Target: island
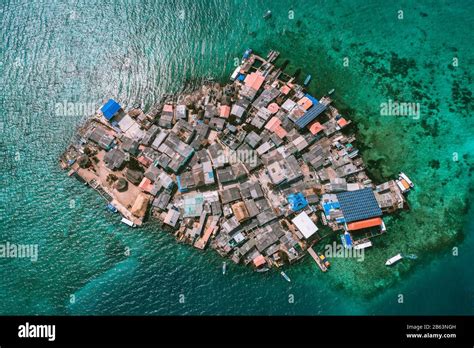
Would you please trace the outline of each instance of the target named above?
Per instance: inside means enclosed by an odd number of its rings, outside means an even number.
[[[408,207],[405,195],[415,186],[404,173],[385,183],[375,184],[368,175],[358,149],[351,121],[333,106],[333,90],[317,98],[307,91],[311,74],[300,84],[275,63],[280,53],[272,50],[264,59],[248,48],[231,75],[230,82],[224,85],[206,79],[201,87],[190,93],[164,96],[146,112],[139,107],[125,108],[111,98],[79,127],[70,145],[60,157],[60,165],[68,174],[93,188],[106,200],[105,209],[120,215],[121,221],[133,228],[151,220],[158,221],[158,232],[169,231],[178,239],[202,250],[209,247],[235,262],[250,265],[259,272],[294,263],[309,254],[324,272],[330,264],[323,254],[313,249],[316,244],[332,234],[338,234],[345,249],[361,250],[372,246],[371,238],[387,233],[382,216]]]

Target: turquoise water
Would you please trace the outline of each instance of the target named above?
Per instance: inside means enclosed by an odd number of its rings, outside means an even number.
[[[474,314],[474,280],[471,264],[474,258],[473,211],[468,211],[473,195],[473,162],[472,79],[473,57],[471,36],[474,5],[471,1],[432,2],[328,1],[173,1],[30,1],[2,1],[0,6],[2,27],[0,118],[0,181],[0,242],[39,244],[39,260],[34,263],[24,259],[0,259],[0,314],[418,314]],[[331,271],[323,275],[309,258],[286,270],[293,282],[288,283],[276,272],[258,275],[244,266],[228,265],[227,276],[221,276],[221,258],[211,251],[199,251],[178,243],[151,222],[139,229],[129,229],[104,210],[104,200],[59,169],[57,159],[86,115],[80,112],[70,116],[55,115],[57,102],[92,103],[97,109],[106,98],[114,97],[124,105],[150,106],[161,94],[196,87],[205,76],[225,82],[233,67],[233,62],[248,46],[263,54],[272,48],[281,51],[281,61],[289,59],[288,71],[294,73],[301,67],[301,79],[312,73],[311,91],[317,96],[335,87],[336,106],[358,124],[358,137],[365,161],[375,179],[388,178],[403,169],[417,185],[409,197],[411,210],[387,220],[388,234],[374,241],[375,248],[367,252],[365,262],[335,259]],[[389,99],[421,103],[421,118],[380,116],[379,105]],[[382,262],[399,251],[419,254],[418,261],[406,261],[387,269]],[[265,22],[261,16],[271,8],[273,17]],[[404,295],[404,304],[397,303],[399,293]],[[459,256],[452,256],[452,247],[459,249]],[[288,303],[288,295],[294,295],[295,303]],[[458,58],[458,67],[452,67],[453,58]],[[396,17],[402,8],[403,20]]]

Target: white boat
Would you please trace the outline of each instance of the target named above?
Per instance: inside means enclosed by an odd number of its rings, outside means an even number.
[[[226,265],[227,265],[225,261],[224,260],[222,267],[222,274],[225,275],[226,273]]]
[[[291,282],[291,280],[285,272],[281,271],[281,273],[280,273],[283,277],[283,278],[289,282]]]
[[[415,187],[414,186],[413,182],[402,172],[399,173],[400,178],[406,181],[411,188]]]
[[[235,80],[239,74],[240,73],[240,69],[241,69],[240,65],[237,67],[236,67],[231,76],[231,80]]]
[[[403,258],[403,257],[400,253],[396,255],[386,261],[385,265],[390,266],[388,265],[392,265],[399,261]]]
[[[136,224],[135,224],[130,220],[124,217],[121,220],[121,222],[131,227],[136,227]]]
[[[403,179],[401,180],[396,180],[396,183],[402,193],[405,193],[409,191],[410,189],[410,187],[407,181]]]
[[[363,249],[367,248],[372,247],[372,244],[370,240],[368,240],[368,241],[360,243],[356,245],[354,245],[354,249],[358,250],[359,249]]]

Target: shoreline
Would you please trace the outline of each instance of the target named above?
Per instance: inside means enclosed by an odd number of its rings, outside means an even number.
[[[347,132],[352,122],[344,118],[332,104],[331,92],[318,100],[305,91],[305,86],[294,83],[294,77],[287,75],[273,64],[280,54],[272,50],[265,59],[247,50],[231,77],[232,82],[223,86],[210,81],[191,93],[168,95],[146,112],[137,108],[125,110],[111,99],[80,127],[72,143],[60,159],[61,167],[100,193],[108,201],[107,210],[123,215],[122,221],[132,227],[140,226],[147,217],[158,220],[164,229],[174,233],[178,241],[184,241],[200,249],[210,247],[236,263],[252,264],[257,271],[262,272],[298,261],[309,252],[324,273],[330,265],[324,255],[313,252],[312,247],[332,233],[321,235],[324,225],[340,236],[345,249],[364,249],[372,246],[370,238],[387,232],[381,216],[406,207],[405,195],[414,185],[405,174],[376,186],[366,173],[366,168],[357,149],[351,144],[357,141],[353,132]],[[304,84],[310,84],[310,74]]]

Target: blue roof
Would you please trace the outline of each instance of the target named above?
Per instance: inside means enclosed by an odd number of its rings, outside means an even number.
[[[377,202],[372,189],[368,188],[357,190],[338,193],[336,195],[340,204],[342,212],[346,222],[349,223],[355,221],[363,220],[375,217],[382,216],[382,212]]]
[[[305,93],[305,97],[307,97],[313,104],[314,105],[318,104],[319,102],[318,100],[311,95],[307,93],[306,95]]]
[[[309,204],[302,193],[293,193],[289,195],[288,195],[287,199],[290,204],[292,210],[294,211],[298,211],[304,208]]]
[[[182,187],[181,180],[180,176],[178,176],[176,177],[177,181],[178,189],[180,192],[186,192],[188,191],[187,187]]]
[[[339,209],[340,207],[340,206],[339,202],[326,202],[328,203],[323,203],[323,208],[325,212],[325,215],[328,216],[330,215],[330,210],[333,209]]]
[[[111,99],[109,99],[106,104],[102,106],[101,110],[106,119],[110,121],[120,109],[121,107],[115,100]]]
[[[327,106],[323,104],[319,103],[310,108],[306,113],[295,122],[296,124],[299,128],[303,128],[309,124],[311,122],[319,115],[324,111],[326,110]]]

